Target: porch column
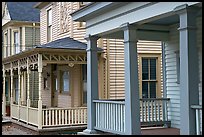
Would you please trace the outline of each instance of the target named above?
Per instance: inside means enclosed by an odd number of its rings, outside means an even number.
[[[140,103],[139,99],[138,70],[137,51],[137,41],[136,28],[131,25],[128,23],[121,25],[121,29],[123,29],[124,33],[124,49],[125,69],[125,133],[128,135],[139,135],[141,134],[140,117]]]
[[[87,118],[88,120],[87,125],[87,129],[83,131],[89,134],[94,133],[95,133],[94,129],[96,122],[96,110],[95,105],[92,101],[98,99],[98,65],[97,48],[97,41],[98,37],[89,35],[85,38],[87,41]]]
[[[29,112],[28,108],[30,107],[30,75],[31,71],[30,73],[29,62],[29,58],[27,58],[27,124],[29,121]]]
[[[195,9],[190,9],[187,5],[183,5],[181,6],[176,8],[175,11],[179,14],[180,20],[180,28],[178,29],[180,33],[180,86],[180,134],[183,135],[195,135],[196,133],[196,119],[195,112],[192,108],[191,110],[191,105],[198,105],[199,103],[199,94],[198,85],[199,81],[198,68],[198,54],[196,40],[196,13]]]
[[[20,62],[18,59],[18,122],[19,120],[20,116],[20,112],[21,98],[21,73],[20,66]]]
[[[11,83],[10,81],[11,87],[11,93],[10,106],[10,114],[11,112],[10,116],[12,116],[12,111],[13,97],[13,86],[14,88],[13,83],[13,79],[14,75],[12,66],[12,62],[11,65],[10,73],[11,77]]]
[[[5,68],[3,64],[3,71],[2,69],[3,73],[3,100],[2,104],[3,106],[2,110],[3,116],[6,116],[6,95],[5,94],[6,90],[5,87],[6,89],[5,85],[6,79]]]
[[[38,54],[38,67],[39,81],[39,93],[38,108],[38,129],[42,129],[42,94],[41,96],[42,92],[42,66],[43,68],[42,63],[42,54]]]

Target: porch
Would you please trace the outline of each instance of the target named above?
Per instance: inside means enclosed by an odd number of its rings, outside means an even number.
[[[37,47],[27,51],[3,59],[3,90],[2,115],[5,116],[5,102],[9,100],[10,104],[10,109],[11,113],[10,116],[13,121],[38,130],[45,129],[49,129],[71,127],[82,127],[86,126],[87,122],[87,108],[83,106],[82,97],[82,92],[85,92],[83,87],[86,82],[82,77],[83,77],[82,65],[86,64],[86,44],[78,42],[69,38],[64,38],[49,43],[49,44],[37,46]],[[64,45],[63,49],[57,46],[61,46],[60,44]],[[64,72],[68,72],[66,76],[64,79]],[[5,90],[9,90],[8,94],[6,94]],[[72,83],[73,80],[77,81]],[[9,99],[6,98],[7,95]],[[75,45],[75,47],[71,46]]]

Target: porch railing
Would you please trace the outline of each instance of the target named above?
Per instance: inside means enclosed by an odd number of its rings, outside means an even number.
[[[85,107],[78,107],[74,108],[51,108],[43,109],[42,112],[42,126],[45,127],[56,126],[73,125],[82,125],[87,124],[87,108]]]
[[[195,109],[196,117],[196,135],[201,135],[202,133],[202,126],[201,128],[202,124],[202,118],[201,120],[202,116],[201,118],[202,114],[202,106],[200,105],[191,105],[191,108],[194,109]]]
[[[96,107],[96,124],[95,129],[96,129],[100,130],[114,133],[119,134],[123,134],[125,131],[125,102],[122,100],[102,100],[94,100],[93,102],[95,103]]]
[[[103,131],[108,132],[119,134],[124,134],[125,132],[125,101],[123,100],[94,100],[93,102],[95,103],[96,107],[96,122],[95,129]],[[167,124],[168,126],[170,125],[170,121],[168,121],[167,111],[168,103],[170,99],[168,98],[153,98],[149,99],[140,99],[140,115],[141,125],[144,126],[149,125],[147,126],[154,125],[163,125]]]

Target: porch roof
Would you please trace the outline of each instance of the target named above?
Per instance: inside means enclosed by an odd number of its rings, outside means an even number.
[[[66,38],[59,39],[45,44],[36,46],[35,48],[46,48],[61,49],[65,49],[80,50],[85,50],[87,49],[87,45],[85,43],[75,40],[74,39],[69,37],[64,37]],[[104,50],[102,48],[98,48],[99,52],[100,51]]]

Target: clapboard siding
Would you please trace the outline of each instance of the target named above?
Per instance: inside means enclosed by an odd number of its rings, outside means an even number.
[[[167,97],[171,98],[170,103],[171,101],[171,104],[169,108],[169,118],[171,119],[171,123],[172,127],[180,128],[180,86],[176,81],[177,81],[176,62],[176,55],[175,51],[178,51],[179,49],[179,31],[177,30],[178,26],[178,24],[175,24],[170,27],[170,39],[166,44],[165,48],[165,52],[166,72],[166,83]],[[197,34],[197,44],[199,51],[198,49],[199,74],[199,80],[200,78],[199,87],[199,95],[200,93],[199,100],[200,104],[202,104],[202,59],[202,18],[197,18],[197,25],[198,29]]]
[[[29,27],[25,27],[25,40],[26,46],[30,47],[31,46],[40,44],[40,29],[38,28]]]
[[[124,82],[124,47],[123,40],[107,39],[100,40],[99,38],[98,42],[98,46],[103,48],[105,53],[101,54],[102,59],[100,60],[99,75],[99,94],[100,98],[111,98],[109,99],[118,98],[124,98],[124,93],[125,87]],[[60,39],[64,37],[71,37],[82,42],[86,43],[86,40],[84,39],[85,33],[85,28],[79,28],[79,22],[74,22],[69,14],[79,9],[79,2],[56,2],[46,6],[45,8],[41,9],[41,44],[46,43],[47,39],[47,15],[46,8],[52,5],[53,14],[52,15],[53,20],[52,23],[53,28],[52,31],[52,40]],[[161,42],[151,41],[139,41],[138,46],[138,53],[154,53],[161,54]],[[161,68],[161,92],[162,90],[162,67]],[[76,98],[72,98],[75,102]],[[79,95],[76,96],[79,97]],[[162,65],[162,61],[161,64]]]
[[[121,40],[109,39],[108,47],[109,49],[108,57],[109,61],[109,72],[108,70],[109,76],[109,85],[107,85],[109,90],[109,98],[114,99],[120,99],[125,97],[124,91],[125,91],[124,69],[124,47],[123,40]],[[161,58],[161,42],[155,41],[140,41],[139,40],[137,48],[138,54],[138,58],[139,56],[139,54],[151,53],[159,53]],[[161,93],[162,91],[162,59],[160,59],[161,61],[161,83]],[[138,59],[138,66],[140,65],[139,60],[139,58]]]
[[[179,32],[175,29],[179,28],[177,24],[174,25],[172,25],[170,29],[170,39],[165,45],[165,55],[166,71],[166,84],[167,98],[171,98],[170,101],[171,104],[168,110],[169,114],[169,118],[171,121],[171,126],[179,128],[180,118],[180,89],[179,84],[176,83],[177,79],[176,64],[176,55],[175,51],[178,51],[179,49]]]

